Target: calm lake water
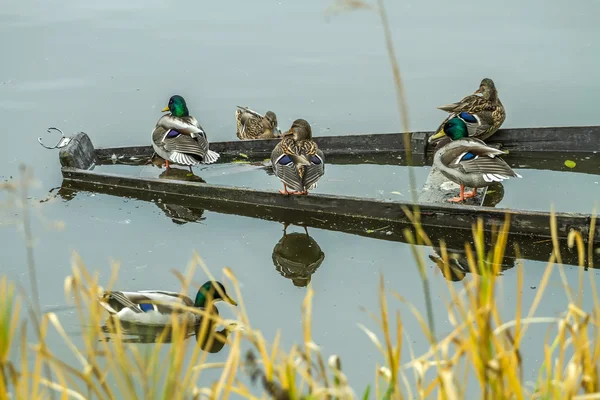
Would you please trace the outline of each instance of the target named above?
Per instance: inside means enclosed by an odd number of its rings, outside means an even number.
[[[17,175],[20,162],[32,167],[41,185],[31,195],[37,201],[62,182],[57,152],[43,149],[35,140],[53,125],[68,133],[87,131],[96,147],[149,144],[150,132],[171,94],[182,94],[212,141],[235,140],[235,105],[247,105],[258,111],[275,110],[283,130],[296,118],[308,119],[316,136],[400,131],[392,75],[377,15],[364,11],[325,17],[329,1],[210,2],[142,0],[100,2],[64,0],[11,2],[0,9],[0,39],[3,54],[0,66],[0,119],[4,125],[5,142],[0,163],[0,181]],[[493,78],[508,113],[504,127],[599,125],[597,100],[600,89],[600,49],[599,2],[580,0],[575,7],[559,1],[451,2],[433,1],[386,2],[409,104],[410,130],[434,130],[445,114],[435,108],[474,91],[483,77]],[[271,252],[284,233],[280,223],[211,212],[198,213],[195,223],[174,223],[171,215],[156,204],[119,197],[81,192],[69,201],[61,197],[39,205],[44,218],[64,221],[66,229],[56,232],[37,218],[34,224],[41,303],[46,311],[67,305],[62,285],[70,270],[71,251],[75,251],[108,283],[111,259],[121,262],[118,288],[179,290],[171,268],[183,271],[196,250],[219,277],[221,268],[228,265],[240,280],[251,320],[270,340],[280,328],[285,347],[302,340],[300,306],[306,291],[275,270]],[[314,338],[326,354],[340,353],[348,378],[358,392],[373,380],[375,363],[382,358],[356,323],[375,326],[361,308],[376,311],[379,273],[384,273],[386,284],[424,311],[424,294],[409,246],[317,228],[308,230],[326,257],[311,279],[315,292],[313,318]],[[600,197],[600,176],[581,172],[554,172],[515,166],[524,179],[507,182],[501,206],[548,210],[553,203],[560,211],[590,212]],[[331,165],[316,192],[410,199],[407,167],[364,165]],[[11,221],[18,217],[18,210],[0,210],[0,273],[28,287],[23,238]],[[197,173],[209,182],[277,190],[281,183],[263,170],[231,165],[211,167]],[[523,347],[527,377],[533,381],[543,357],[542,342],[547,326],[529,328]],[[447,292],[446,282],[432,262],[428,263],[439,335],[451,330],[443,300]],[[556,272],[536,315],[553,316],[565,310],[567,300]],[[524,308],[532,302],[546,263],[525,259]],[[428,347],[414,318],[406,307],[393,303],[401,311],[415,354],[422,354]],[[511,318],[517,297],[515,269],[505,271],[502,280],[506,315]],[[59,313],[65,325],[77,330],[77,316],[69,310]],[[430,167],[417,167],[415,173],[419,187],[425,181]],[[56,338],[53,351],[72,361],[67,349]],[[578,269],[566,267],[570,285],[576,286]],[[225,359],[226,351],[208,356],[209,363]],[[587,312],[594,304],[587,290],[583,295]],[[134,171],[131,167],[104,166],[106,170]],[[223,315],[234,316],[227,306],[220,306]],[[287,232],[303,232],[302,228],[291,226]],[[198,271],[196,281],[206,278]],[[558,162],[549,156],[548,165]]]

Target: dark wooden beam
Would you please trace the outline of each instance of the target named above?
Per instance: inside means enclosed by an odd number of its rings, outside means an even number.
[[[407,222],[372,220],[343,215],[308,215],[304,212],[272,207],[268,208],[258,205],[183,196],[136,189],[124,186],[118,187],[108,184],[95,183],[90,181],[66,179],[58,194],[66,201],[72,200],[79,191],[88,191],[130,198],[153,203],[163,211],[167,217],[179,224],[196,222],[204,219],[204,211],[208,210],[219,213],[239,215],[273,221],[347,233],[378,240],[385,240],[406,243],[405,229],[414,232],[413,226]],[[510,234],[503,262],[504,268],[513,267],[517,258],[516,247],[518,245],[520,258],[547,262],[554,248],[551,239],[539,236],[518,234]],[[448,227],[424,226],[425,231],[436,248],[441,241],[445,242],[449,252],[464,254],[464,245],[469,242],[474,249],[471,228],[463,229]],[[579,265],[576,249],[569,249],[565,239],[561,239],[558,244],[564,264]],[[486,250],[489,252],[493,234],[486,232]],[[596,267],[600,266],[600,253],[593,253],[593,263]],[[582,263],[587,266],[587,259]],[[400,268],[405,264],[399,264]]]
[[[283,196],[278,193],[245,188],[216,185],[195,182],[173,181],[155,178],[143,178],[66,168],[62,169],[64,180],[74,183],[81,182],[112,187],[116,191],[126,188],[137,191],[158,193],[197,199],[214,200],[264,208],[266,213],[275,208],[302,213],[309,217],[325,219],[337,216],[346,216],[357,220],[408,223],[403,207],[412,208],[413,204],[406,202],[397,202],[340,196],[313,194],[306,196]],[[423,225],[469,229],[478,218],[482,218],[487,229],[491,229],[504,221],[506,215],[510,216],[511,230],[516,233],[550,237],[550,213],[545,212],[501,209],[463,205],[419,204]],[[587,237],[591,221],[591,215],[572,213],[556,213],[559,237],[566,237],[573,228]],[[595,227],[595,236],[599,236],[600,226]]]

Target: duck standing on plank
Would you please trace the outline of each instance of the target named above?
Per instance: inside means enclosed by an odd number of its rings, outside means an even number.
[[[471,95],[464,97],[461,101],[454,103],[438,107],[438,109],[448,112],[450,114],[441,124],[435,132],[429,139],[429,143],[433,144],[438,141],[440,131],[449,120],[456,117],[461,119],[467,125],[469,137],[485,140],[495,133],[499,129],[506,117],[505,109],[499,99],[497,90],[493,81],[488,78],[486,78],[481,81],[479,89]]]
[[[312,139],[312,132],[310,124],[305,119],[297,119],[293,123],[288,132],[283,133],[281,141],[276,146],[270,155],[274,173],[284,183],[284,190],[280,190],[281,195],[295,194],[304,195],[308,194],[308,190],[316,188],[317,182],[324,174],[324,170],[325,158],[323,152],[318,149],[317,145]],[[289,186],[293,191],[288,191]]]
[[[210,164],[216,162],[221,155],[213,151],[209,150],[209,145],[205,131],[194,117],[190,115],[184,98],[178,95],[174,95],[170,99],[167,107],[160,111],[164,112],[169,111],[169,113],[162,116],[158,121],[152,133],[152,144],[155,151],[158,155],[166,161],[166,169],[170,169],[170,162],[189,167],[191,172],[191,166],[203,164]]]
[[[144,290],[135,292],[119,291],[107,291],[100,297],[100,303],[109,313],[112,317],[129,323],[141,325],[164,326],[171,325],[173,313],[178,316],[177,320],[181,322],[185,320],[191,325],[195,325],[201,323],[202,315],[186,310],[182,310],[179,306],[195,307],[209,311],[214,315],[220,315],[214,304],[219,301],[225,301],[233,305],[238,304],[228,296],[222,283],[215,281],[208,281],[200,287],[194,300],[176,292],[157,290]]]
[[[252,110],[247,107],[237,106],[237,109],[235,113],[237,129],[237,137],[242,140],[263,139],[267,139],[279,137],[281,133],[278,126],[277,118],[274,112],[268,111],[264,116],[257,112]]]
[[[508,164],[498,156],[507,153],[489,146],[482,141],[478,139],[468,137],[468,128],[465,122],[460,117],[454,117],[445,123],[439,132],[435,135],[436,139],[446,136],[452,140],[435,152],[433,166],[438,168],[447,178],[460,185],[460,196],[447,200],[451,202],[460,202],[477,195],[477,188],[489,186],[493,182],[499,182],[514,177],[522,178],[519,174],[512,170]],[[472,192],[464,193],[465,186],[473,188]]]

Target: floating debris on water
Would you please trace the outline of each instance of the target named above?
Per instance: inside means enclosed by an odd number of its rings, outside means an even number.
[[[566,160],[563,164],[569,168],[574,168],[576,166],[576,162],[575,162],[571,160]]]

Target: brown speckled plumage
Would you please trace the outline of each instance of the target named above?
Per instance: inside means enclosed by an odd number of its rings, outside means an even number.
[[[279,136],[279,131],[277,118],[274,112],[268,110],[265,116],[246,107],[239,106],[235,113],[236,119],[237,131],[236,133],[238,138],[242,140],[264,139],[275,138]]]
[[[439,132],[446,122],[464,112],[469,113],[477,119],[477,122],[470,122],[465,120],[469,133],[469,137],[485,140],[494,134],[504,122],[506,115],[504,107],[499,99],[497,90],[493,81],[488,78],[484,78],[481,82],[479,89],[474,94],[464,97],[461,101],[443,106],[437,108],[450,113],[436,130],[433,136]],[[430,139],[430,143],[435,143],[440,139]]]
[[[318,181],[324,173],[324,168],[325,158],[323,153],[319,150],[317,145],[312,139],[312,131],[308,122],[302,119],[297,119],[292,125],[289,131],[284,134],[282,139],[273,150],[271,156],[271,161],[275,175],[281,179],[284,185],[295,191],[305,194],[310,190],[316,187]],[[289,159],[289,161],[283,164],[279,161]]]

